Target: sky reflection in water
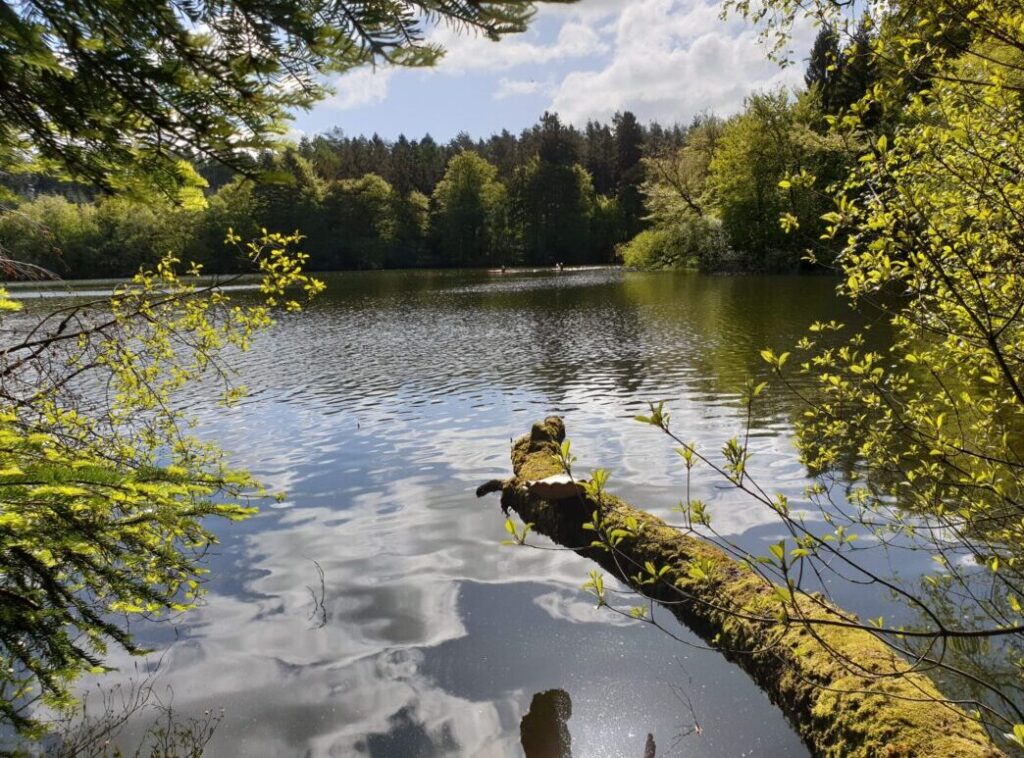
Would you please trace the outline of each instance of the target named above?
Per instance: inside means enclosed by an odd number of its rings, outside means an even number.
[[[507,475],[509,441],[549,412],[565,416],[581,471],[608,466],[613,491],[663,516],[682,497],[679,459],[658,432],[629,420],[651,400],[666,400],[681,434],[713,450],[740,429],[739,391],[750,374],[763,371],[759,348],[791,346],[813,319],[850,318],[828,278],[653,275],[603,271],[556,275],[489,277],[482,273],[383,273],[330,275],[328,293],[311,311],[285,320],[239,362],[250,399],[230,412],[199,405],[205,432],[221,441],[237,464],[250,467],[271,487],[288,490],[287,500],[243,524],[218,527],[223,541],[213,556],[206,606],[176,622],[138,629],[143,638],[166,647],[159,680],[183,712],[223,706],[227,713],[212,742],[210,755],[500,756],[521,754],[520,723],[536,694],[561,689],[571,700],[570,739],[574,756],[642,756],[647,733],[653,733],[661,755],[718,756],[807,754],[780,714],[745,675],[719,655],[679,644],[649,628],[597,612],[578,588],[592,566],[568,551],[501,548],[504,530],[496,499],[477,501],[472,490],[484,480]],[[789,400],[771,393],[756,418],[752,473],[797,501],[806,480],[792,450]],[[718,528],[757,548],[779,534],[769,515],[709,478],[700,477],[694,495],[708,501]],[[688,735],[695,715],[703,732]],[[692,715],[679,693],[693,701]]]

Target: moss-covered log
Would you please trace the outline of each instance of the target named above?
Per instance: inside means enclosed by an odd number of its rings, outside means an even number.
[[[948,703],[926,675],[908,671],[910,665],[868,630],[815,623],[813,634],[804,622],[767,621],[780,609],[774,586],[709,543],[684,534],[613,496],[603,493],[600,506],[606,533],[626,526],[630,518],[643,525],[638,536],[624,539],[613,553],[592,546],[596,533],[585,528],[598,504],[582,492],[557,500],[542,499],[532,482],[562,473],[556,456],[566,431],[560,418],[551,416],[513,444],[512,458],[514,478],[481,486],[478,495],[501,489],[503,509],[515,511],[534,530],[600,564],[605,570],[656,600],[663,601],[682,622],[745,670],[783,711],[816,756],[932,756],[939,758],[1001,755],[978,723]],[[797,596],[798,610],[789,616],[825,620],[838,618],[821,599]],[[659,583],[640,588],[631,577],[648,563],[669,568]]]

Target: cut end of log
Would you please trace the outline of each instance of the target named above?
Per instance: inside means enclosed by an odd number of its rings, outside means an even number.
[[[539,480],[526,481],[526,487],[532,496],[548,500],[559,500],[577,497],[585,492],[584,482],[573,478],[567,474],[562,473],[549,476]]]

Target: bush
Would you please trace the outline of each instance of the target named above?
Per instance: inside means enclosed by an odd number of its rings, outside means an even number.
[[[714,269],[723,267],[731,257],[720,222],[699,217],[691,216],[682,218],[676,223],[645,230],[628,242],[617,247],[617,253],[626,266],[643,269],[684,268],[698,267],[702,269]]]

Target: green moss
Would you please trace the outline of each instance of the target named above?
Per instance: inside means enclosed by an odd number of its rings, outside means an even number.
[[[530,435],[521,438],[514,443],[512,455],[513,467],[517,477],[524,481],[534,481],[564,472],[556,457],[560,449],[560,444],[564,439],[565,432],[562,420],[557,417],[549,417],[542,422],[537,422],[532,429]]]
[[[669,607],[681,621],[708,640],[713,640],[776,701],[817,756],[999,756],[979,724],[951,706],[935,706],[942,696],[926,675],[908,671],[909,665],[869,632],[839,626],[813,625],[813,635],[803,623],[766,622],[746,617],[771,618],[777,606],[771,585],[713,545],[679,532],[659,519],[607,494],[599,505],[608,529],[625,528],[628,518],[644,525],[638,536],[625,539],[618,547],[620,559],[635,569],[649,561],[657,567],[670,566],[664,582],[651,591],[656,599],[673,601]],[[551,416],[514,444],[512,458],[516,480],[503,491],[502,506],[513,509],[536,530],[602,564],[606,570],[629,582],[606,552],[589,547],[593,534],[581,528],[599,504],[583,500],[551,503],[530,496],[523,483],[561,472],[555,456],[566,432],[560,419]],[[800,614],[810,619],[838,618],[838,612],[810,597],[799,599]],[[710,568],[705,577],[690,576],[690,568],[696,565]]]

